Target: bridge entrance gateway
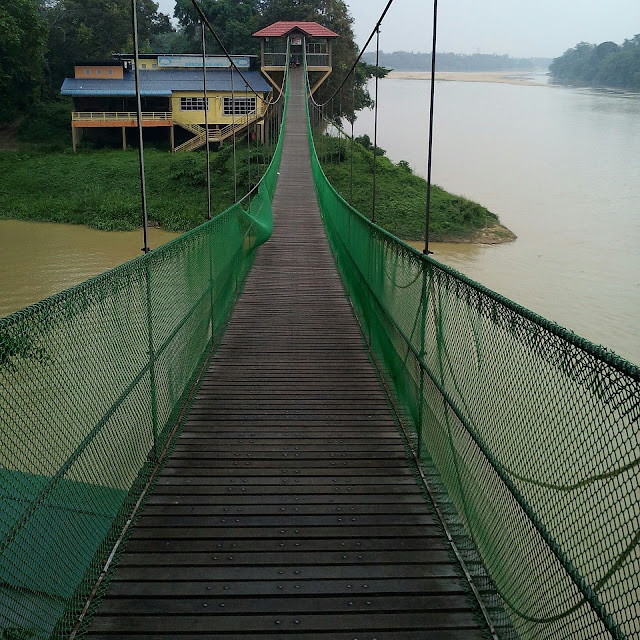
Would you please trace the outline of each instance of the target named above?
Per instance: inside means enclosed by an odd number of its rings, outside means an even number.
[[[302,68],[292,70],[280,176],[274,198],[274,234],[260,251],[221,344],[207,372],[173,452],[128,541],[125,552],[89,631],[89,637],[173,637],[199,634],[208,638],[301,637],[334,639],[371,638],[483,638],[483,634],[460,572],[407,460],[406,449],[336,271],[316,201],[306,127],[305,90]]]

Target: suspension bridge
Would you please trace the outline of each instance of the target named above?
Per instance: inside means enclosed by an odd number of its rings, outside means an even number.
[[[0,321],[0,626],[3,638],[295,637],[313,639],[640,638],[639,547],[640,372],[637,367],[538,316],[403,244],[351,208],[328,184],[315,152],[312,122],[320,122],[323,112],[312,102],[305,69],[291,69],[276,113],[280,136],[269,168],[253,196],[159,249]]]

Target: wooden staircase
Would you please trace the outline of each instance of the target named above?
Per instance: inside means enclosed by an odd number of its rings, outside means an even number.
[[[209,142],[214,142],[219,143],[240,131],[259,119],[258,114],[254,112],[243,116],[237,116],[235,122],[219,129],[210,129],[208,134]],[[205,128],[197,124],[178,123],[182,128],[195,134],[193,138],[180,145],[175,148],[175,152],[191,151],[199,148],[205,145],[207,138]]]

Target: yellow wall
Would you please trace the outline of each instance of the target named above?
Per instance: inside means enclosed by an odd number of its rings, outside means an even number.
[[[171,101],[172,115],[174,122],[178,123],[193,124],[204,124],[204,111],[180,111],[180,97],[189,97],[193,98],[202,97],[202,93],[194,92],[174,92]],[[224,125],[231,124],[233,120],[232,116],[223,116],[223,98],[226,96],[231,97],[231,92],[208,92],[209,102],[209,109],[208,116],[209,124],[219,124]],[[264,104],[256,97],[258,113],[262,114],[264,110]],[[244,97],[244,92],[235,93],[236,98]],[[249,93],[247,97],[255,97],[255,94]]]
[[[159,67],[157,67],[158,58],[153,59],[149,59],[145,58],[146,59],[138,59],[138,68],[142,70],[155,70]]]
[[[123,79],[123,71],[122,66],[118,64],[119,65],[79,65],[75,66],[75,78],[106,79],[104,80]],[[90,71],[87,75],[86,71]],[[110,70],[112,74],[108,74]]]

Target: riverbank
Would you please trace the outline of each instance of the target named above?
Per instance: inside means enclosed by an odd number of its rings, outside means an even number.
[[[137,150],[102,150],[86,150],[75,155],[69,152],[0,152],[0,173],[3,177],[0,187],[0,218],[79,224],[106,231],[126,231],[140,228],[140,188]],[[177,232],[189,230],[205,221],[207,207],[205,153],[174,154],[148,147],[145,154],[148,214],[150,225]],[[233,204],[232,147],[225,147],[223,151],[214,154],[211,165],[212,181],[212,199],[216,212],[221,212]],[[271,158],[261,150],[259,154],[252,150],[251,162],[252,184],[262,173]],[[238,193],[246,193],[249,187],[247,158],[241,156],[238,163]]]
[[[130,231],[140,227],[140,209],[138,155],[136,149],[127,151],[101,149],[73,154],[69,152],[0,152],[0,173],[4,176],[0,191],[0,218],[78,224],[105,231]],[[148,214],[150,225],[174,232],[186,231],[202,223],[206,216],[206,159],[204,153],[172,154],[151,147],[145,151]],[[407,163],[394,164],[384,157],[379,157],[378,193],[379,203],[376,221],[387,230],[404,239],[419,239],[423,234],[427,182],[412,173]],[[480,205],[435,187],[433,191],[432,235],[437,239],[459,242],[497,243],[513,240],[515,236],[500,226],[496,216]],[[211,155],[213,214],[224,210],[233,204],[233,160],[231,146]],[[356,143],[354,154],[354,205],[366,215],[371,210],[373,153]],[[249,172],[254,185],[270,161],[269,149],[253,148],[248,162],[244,145],[238,156],[238,194],[249,191]],[[325,145],[328,177],[345,197],[349,194],[350,164],[346,162],[347,144],[328,138],[328,145],[341,145],[341,161],[335,165],[329,164],[337,158]]]
[[[530,72],[505,71],[507,72],[436,72],[436,81],[469,82],[497,83],[504,84],[535,86],[540,86],[543,84],[535,81],[530,78]],[[431,72],[397,71],[391,71],[386,77],[390,79],[431,80]]]
[[[406,161],[399,161],[396,165],[383,155],[377,155],[375,222],[389,232],[406,241],[419,241],[424,238],[427,182],[422,177],[415,175]],[[515,240],[516,236],[499,222],[498,216],[479,204],[433,185],[431,195],[430,236],[433,241],[460,243],[499,244]],[[371,218],[373,206],[373,150],[356,142],[353,147],[353,187],[351,179],[351,144],[349,140],[339,140],[332,136],[316,136],[316,148],[326,176],[337,191],[364,216]]]

